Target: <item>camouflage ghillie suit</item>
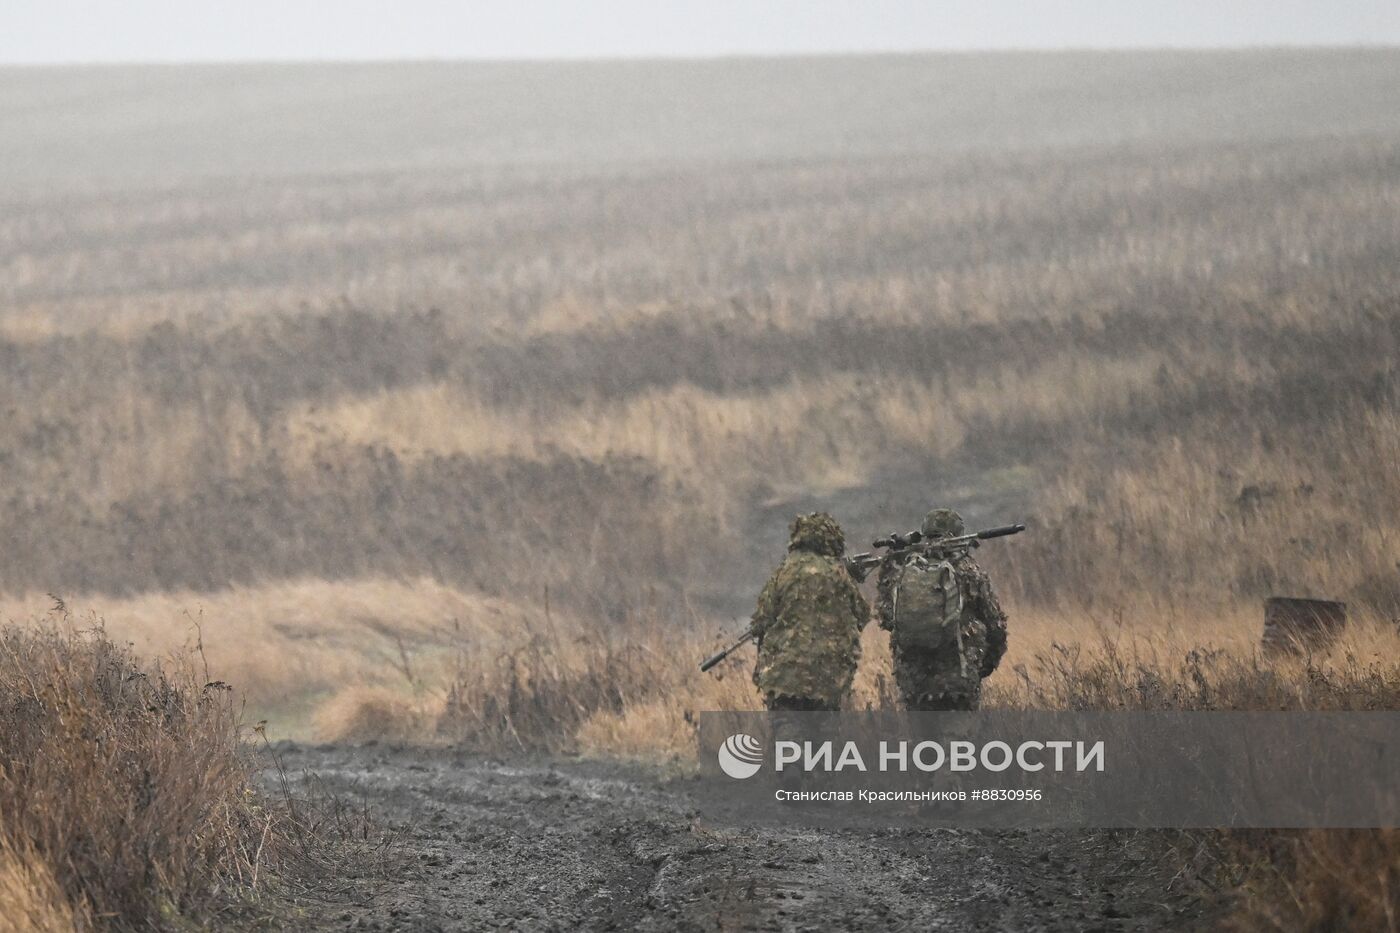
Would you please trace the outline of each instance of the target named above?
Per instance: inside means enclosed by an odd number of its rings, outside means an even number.
[[[980,700],[981,681],[995,670],[1007,648],[1006,616],[996,598],[989,579],[969,553],[963,552],[949,559],[961,598],[962,608],[959,635],[946,649],[931,651],[904,648],[897,637],[891,638],[895,677],[908,710],[975,710]],[[903,563],[885,562],[879,571],[877,613],[881,627],[894,632],[897,625],[897,591],[905,569]],[[952,509],[935,509],[926,516],[920,529],[927,539],[964,534],[962,518]]]
[[[837,523],[825,512],[798,516],[792,525],[788,555],[764,587],[752,619],[758,640],[758,658],[753,678],[770,710],[838,709],[848,697],[860,654],[859,636],[869,617],[869,607],[843,565],[844,537]]]

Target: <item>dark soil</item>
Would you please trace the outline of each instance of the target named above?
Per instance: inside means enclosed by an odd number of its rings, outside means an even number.
[[[311,929],[390,930],[987,930],[1148,930],[1201,927],[1209,921],[1189,884],[1176,879],[1165,837],[1155,834],[920,830],[831,831],[703,826],[695,819],[688,778],[667,778],[640,766],[568,760],[505,762],[449,750],[281,745],[277,753],[295,785],[309,781],[376,815],[395,837],[387,861],[352,865],[297,907]]]

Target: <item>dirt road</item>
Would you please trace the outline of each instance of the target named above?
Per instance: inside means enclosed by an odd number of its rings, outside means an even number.
[[[332,886],[336,892],[303,905],[318,929],[387,930],[541,929],[546,930],[1126,930],[1195,927],[1204,921],[1188,892],[1172,889],[1158,838],[1059,833],[989,833],[936,830],[819,831],[697,826],[686,779],[665,779],[644,768],[584,761],[502,762],[446,750],[282,745],[277,752],[294,783],[317,780],[339,795],[368,806],[398,831],[393,870],[358,868]]]

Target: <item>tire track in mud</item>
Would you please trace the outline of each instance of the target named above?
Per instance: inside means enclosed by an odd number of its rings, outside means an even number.
[[[640,766],[568,760],[499,761],[446,749],[282,745],[276,750],[294,785],[313,782],[371,812],[394,829],[397,839],[388,867],[352,866],[298,906],[314,930],[888,930],[1147,930],[1199,927],[1203,906],[1186,890],[1173,890],[1160,838],[1149,836],[925,830],[836,831],[702,826],[696,821],[687,778],[668,779]]]

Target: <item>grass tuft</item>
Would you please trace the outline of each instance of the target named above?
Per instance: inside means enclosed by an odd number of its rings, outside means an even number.
[[[0,892],[13,929],[148,929],[178,926],[183,918],[200,919],[258,901],[268,884],[284,838],[281,811],[265,807],[252,790],[256,766],[227,688],[197,675],[192,665],[148,667],[98,629],[84,632],[8,627],[0,630]]]

